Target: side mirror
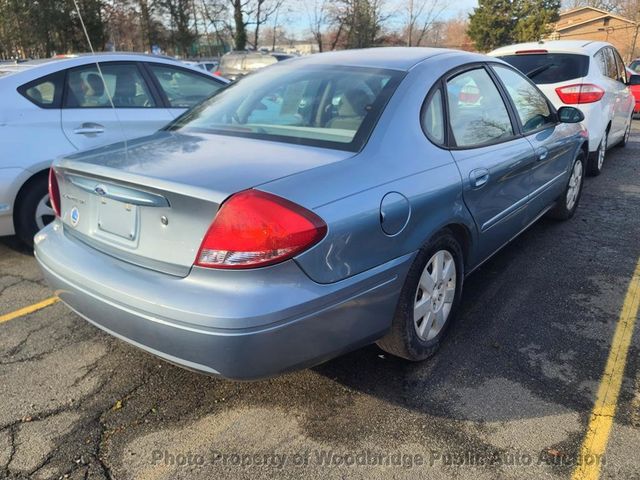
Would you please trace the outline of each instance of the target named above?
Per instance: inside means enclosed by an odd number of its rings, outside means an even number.
[[[572,107],[565,106],[558,109],[558,115],[560,122],[565,123],[578,123],[584,121],[585,117],[582,111],[576,108]]]
[[[639,75],[633,74],[635,75],[630,75],[627,85],[640,85],[640,75]]]

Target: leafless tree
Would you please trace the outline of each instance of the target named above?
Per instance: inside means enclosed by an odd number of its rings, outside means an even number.
[[[407,46],[418,46],[423,44],[428,34],[433,28],[436,22],[446,7],[445,0],[406,0],[406,4],[404,7],[403,15],[405,19],[405,33]]]

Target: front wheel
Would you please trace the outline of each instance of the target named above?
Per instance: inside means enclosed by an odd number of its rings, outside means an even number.
[[[585,154],[581,151],[575,160],[570,174],[567,186],[563,194],[557,201],[557,203],[553,210],[550,211],[550,216],[560,220],[567,220],[573,217],[578,206],[582,191],[584,180],[584,164]]]
[[[430,242],[420,249],[410,269],[401,292],[390,332],[377,342],[379,347],[391,354],[413,361],[423,360],[433,355],[439,347],[440,343],[453,319],[460,302],[464,274],[462,249],[449,230],[444,230],[433,238]]]
[[[17,235],[22,242],[31,247],[33,246],[33,238],[37,232],[43,228],[55,218],[55,214],[51,206],[48,193],[48,177],[43,175],[32,180],[23,193],[19,196],[14,215],[14,222]]]

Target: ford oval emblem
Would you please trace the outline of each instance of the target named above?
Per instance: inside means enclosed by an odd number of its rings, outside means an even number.
[[[99,195],[102,196],[106,195],[107,192],[106,191],[101,185],[95,187],[94,192]]]
[[[78,225],[79,221],[79,212],[78,208],[74,206],[71,210],[70,213],[70,221],[72,226],[75,227]]]

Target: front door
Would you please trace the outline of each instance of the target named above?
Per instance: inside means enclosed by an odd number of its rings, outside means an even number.
[[[449,78],[446,85],[450,127],[454,146],[452,153],[461,174],[464,200],[474,218],[480,237],[480,257],[485,258],[520,232],[527,224],[527,201],[531,186],[531,172],[536,162],[533,148],[527,140],[516,135],[514,119],[509,113],[505,101],[485,67],[476,67]]]

